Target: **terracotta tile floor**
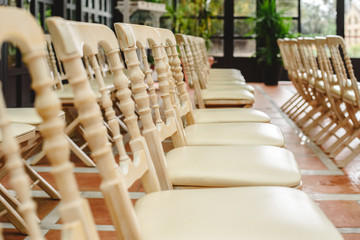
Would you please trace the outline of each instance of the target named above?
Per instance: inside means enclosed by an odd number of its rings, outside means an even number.
[[[285,116],[280,112],[278,107],[282,105],[294,93],[294,89],[290,83],[283,82],[275,87],[268,87],[261,84],[253,84],[256,89],[256,102],[253,108],[261,110],[270,115],[272,119],[272,123],[278,125],[282,130],[284,134],[288,148],[293,151],[296,157],[303,174],[303,190],[307,193],[314,199],[343,235],[346,240],[360,240],[360,156],[343,169],[338,169],[321,151],[321,150],[310,143],[299,137],[299,133],[297,127]],[[72,159],[76,164],[76,175],[83,197],[88,198],[93,213],[96,217],[96,222],[102,239],[116,239],[116,235],[112,226],[109,215],[106,210],[105,204],[99,189],[100,178],[96,168],[87,168],[79,161],[75,158]],[[37,196],[39,216],[42,221],[41,225],[44,230],[44,234],[47,239],[60,239],[60,226],[59,217],[57,213],[58,201],[50,199],[39,190],[35,190],[34,192]],[[26,239],[26,236],[19,234],[12,226],[4,216],[0,220],[4,229],[5,239]],[[35,168],[46,179],[53,185],[54,181],[49,172],[49,165],[46,160],[42,160]],[[133,202],[143,194],[141,184],[136,184],[131,188],[132,194]],[[163,147],[167,151],[172,148],[172,143],[168,140]],[[7,178],[5,178],[3,183],[7,186]]]

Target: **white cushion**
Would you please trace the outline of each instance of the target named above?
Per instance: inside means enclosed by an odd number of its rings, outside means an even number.
[[[146,195],[136,202],[135,209],[142,233],[141,240],[261,240],[340,240],[344,239],[320,209],[305,193],[295,189],[282,187],[243,187],[241,188],[225,188],[178,190],[156,192]]]
[[[238,74],[237,75],[227,74],[212,74],[207,77],[207,81],[210,82],[214,82],[212,81],[219,82],[217,81],[224,82],[236,82],[245,83],[245,81],[244,77]]]
[[[210,90],[236,90],[246,90],[252,93],[254,93],[255,90],[253,86],[246,84],[244,84],[237,82],[224,83],[220,82],[209,82],[211,83],[207,84],[207,89]]]
[[[173,185],[182,186],[221,187],[260,186],[276,186],[297,187],[301,185],[301,175],[294,156],[291,152],[283,148],[268,146],[191,146],[187,147],[176,148],[172,150],[166,155],[167,163],[167,169]]]
[[[241,72],[240,70],[232,68],[211,68],[210,71],[210,73],[231,73],[240,74]]]
[[[202,98],[205,100],[220,100],[224,99],[229,100],[240,100],[238,99],[245,100],[250,100],[254,101],[254,95],[248,91],[246,90],[210,90],[204,89],[206,90],[201,90]]]
[[[70,84],[64,84],[62,89],[55,90],[55,92],[62,102],[68,103],[73,103],[74,97]],[[113,91],[114,90],[113,79],[111,75],[108,75],[108,76],[104,78],[104,82],[105,86],[109,91]],[[98,100],[101,96],[98,85],[96,82],[96,80],[95,79],[90,81],[90,87],[95,94],[95,95]]]
[[[11,129],[12,133],[15,138],[20,138],[20,142],[28,140],[34,137],[35,137],[35,127],[31,125],[27,124],[13,123],[11,125]],[[2,140],[2,133],[0,130],[0,143]],[[26,137],[22,138],[20,137],[24,136]]]
[[[195,109],[193,112],[195,117],[196,123],[229,123],[234,122],[232,123],[239,122],[262,122],[267,123],[271,121],[270,117],[265,113],[258,110],[245,108],[211,108],[206,109]]]
[[[9,121],[15,123],[22,123],[34,125],[38,125],[43,122],[41,118],[38,114],[35,108],[7,108],[6,110]],[[58,116],[64,117],[65,113],[62,111],[60,111],[60,115]]]
[[[186,127],[185,130],[188,145],[266,145],[284,147],[285,145],[284,138],[280,128],[274,125],[266,123],[206,123],[202,124],[196,124]]]

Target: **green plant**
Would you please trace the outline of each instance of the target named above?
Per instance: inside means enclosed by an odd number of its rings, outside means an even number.
[[[276,12],[276,0],[264,0],[262,1],[258,1],[258,8],[256,17],[249,18],[249,23],[254,25],[254,28],[247,34],[255,37],[257,42],[257,47],[256,56],[259,63],[264,63],[269,66],[272,66],[282,60],[279,57],[280,51],[277,42],[277,38],[293,37],[297,36],[291,32],[292,26],[291,22],[291,18],[283,17],[283,12]]]
[[[211,27],[211,12],[209,9],[209,5],[211,1],[207,0],[199,0],[191,1],[187,0],[179,1],[175,8],[171,5],[167,5],[167,12],[165,16],[169,17],[172,21],[172,29],[175,33],[179,33],[199,36],[205,38],[208,47],[210,43],[210,38],[214,31]]]

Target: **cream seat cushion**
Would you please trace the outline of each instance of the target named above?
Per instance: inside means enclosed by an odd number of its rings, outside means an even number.
[[[207,77],[207,81],[210,83],[211,82],[219,82],[217,81],[226,82],[234,82],[245,83],[245,81],[244,77],[239,74],[235,75],[227,74],[212,74],[214,75],[210,75]]]
[[[272,120],[268,115],[263,112],[254,109],[244,108],[210,108],[206,109],[195,109],[193,112],[195,117],[196,123],[226,123],[247,122],[258,122],[268,123]]]
[[[241,71],[237,69],[231,68],[211,68],[210,71],[210,73],[233,73],[237,74],[241,73]]]
[[[283,147],[285,146],[284,138],[280,128],[274,125],[266,123],[206,123],[202,124],[196,124],[188,126],[185,129],[186,138],[187,138],[188,145],[265,145]]]
[[[238,99],[245,100],[249,100],[254,101],[254,95],[248,91],[246,90],[210,90],[204,89],[206,90],[201,90],[201,94],[203,99],[206,100],[224,100],[222,99],[229,100],[240,100]]]
[[[238,82],[232,82],[228,83],[218,82],[212,82],[206,85],[206,86],[208,90],[236,90],[246,90],[252,93],[256,92],[255,91],[255,88],[252,86],[247,84],[243,84]]]
[[[34,125],[38,125],[43,122],[41,118],[38,114],[35,108],[7,108],[6,111],[10,122],[17,123],[21,123]],[[64,117],[65,113],[62,111],[60,111],[60,117]]]
[[[296,187],[301,186],[301,175],[294,156],[291,152],[285,149],[271,146],[191,146],[187,147],[176,148],[172,150],[166,155],[167,163],[167,169],[173,185],[182,186],[221,187],[260,186],[273,186]]]
[[[12,123],[11,126],[12,133],[14,137],[19,138],[20,138],[19,140],[20,142],[28,140],[34,137],[35,137],[35,127],[31,125],[27,124],[16,123]],[[2,142],[2,134],[0,130],[0,142]]]
[[[66,103],[68,102],[72,103],[74,100],[74,95],[71,88],[70,84],[64,84],[62,89],[55,90],[55,92],[57,95],[61,100],[61,101]],[[96,84],[96,80],[91,80],[90,83],[90,87],[94,93],[97,100],[98,99],[101,97],[101,93],[99,92],[99,88],[97,82]],[[110,74],[109,76],[108,76],[104,78],[104,82],[106,87],[109,91],[113,91],[115,89],[113,83],[113,79]]]
[[[141,240],[245,240],[343,240],[341,235],[315,203],[302,191],[290,188],[280,187],[244,187],[240,188],[226,188],[179,190],[155,192],[144,196],[136,202],[135,209],[142,232]]]

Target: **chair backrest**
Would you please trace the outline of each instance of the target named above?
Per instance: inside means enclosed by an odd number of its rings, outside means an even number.
[[[304,38],[303,39],[302,44],[306,53],[307,59],[308,57],[309,68],[307,71],[310,76],[314,78],[315,83],[316,87],[318,85],[317,83],[321,81],[322,81],[322,76],[320,73],[319,65],[318,64],[317,59],[317,55],[315,38],[306,37]]]
[[[27,230],[29,235],[33,239],[41,239],[41,231],[37,223],[37,219],[36,206],[31,196],[30,189],[30,183],[28,178],[27,178],[20,152],[20,148],[15,138],[11,129],[11,125],[6,115],[5,104],[4,98],[2,92],[1,83],[0,85],[0,130],[2,138],[1,148],[0,150],[4,156],[6,160],[5,166],[10,174],[10,183],[18,194],[21,206],[26,206],[27,209],[19,209],[24,219],[27,226]]]
[[[342,103],[343,89],[336,76],[333,69],[329,56],[330,55],[328,45],[325,37],[316,37],[315,39],[319,65],[321,72],[322,78],[324,82],[324,85],[328,99],[331,105],[331,107],[336,117],[340,120],[346,119],[346,117],[340,106]]]
[[[48,66],[47,54],[44,35],[40,27],[34,17],[27,12],[19,9],[6,7],[0,7],[0,42],[9,41],[17,45],[22,53],[23,61],[27,64],[32,80],[32,87],[36,93],[35,106],[43,121],[39,128],[44,140],[43,146],[45,152],[53,167],[52,171],[60,193],[62,197],[60,208],[60,212],[66,233],[64,233],[65,239],[81,239],[80,236],[84,239],[98,239],[89,207],[86,201],[81,199],[73,172],[73,165],[69,160],[69,151],[68,142],[64,132],[65,122],[59,117],[60,103],[52,89],[53,81]],[[23,167],[23,162],[20,155],[17,151],[19,148],[12,135],[4,108],[4,102],[0,107],[0,123],[3,136],[3,152],[7,159],[7,166],[11,175],[11,181],[24,207],[20,209],[27,224],[29,233],[32,239],[42,239],[40,229],[37,225],[35,209],[35,205],[31,200],[31,196],[29,192],[29,184],[25,175]]]
[[[303,85],[301,80],[301,76],[299,68],[298,63],[294,54],[298,54],[299,53],[295,53],[298,51],[297,46],[297,42],[298,41],[286,38],[285,39],[279,40],[278,41],[279,48],[286,67],[287,72],[288,70],[288,75],[293,84],[297,91],[303,98],[307,98],[307,96],[304,91]]]
[[[61,64],[56,57],[55,52],[53,48],[51,37],[49,34],[45,34],[45,37],[47,49],[48,53],[49,67],[51,71],[51,74],[55,82],[55,86],[53,86],[57,89],[61,89],[63,88],[63,84],[62,81],[66,79],[66,75],[64,72]]]
[[[203,61],[202,52],[200,51],[199,42],[199,38],[194,36],[188,35],[187,36],[187,40],[189,45],[189,49],[190,49],[192,54],[191,55],[193,59],[192,63],[194,64],[194,68],[196,73],[197,73],[200,85],[202,89],[207,89],[207,85],[208,69],[206,65]]]
[[[175,37],[180,50],[181,56],[184,63],[186,60],[185,66],[189,67],[184,69],[188,78],[190,78],[194,86],[195,92],[196,97],[199,108],[205,108],[205,106],[201,93],[201,88],[198,74],[197,73],[195,68],[194,63],[192,52],[188,39],[188,36],[181,34],[176,34]]]
[[[354,97],[353,99],[349,98],[345,98],[347,102],[351,101],[353,105],[360,106],[360,96],[357,79],[356,79],[350,57],[347,52],[344,40],[341,36],[327,36],[326,41],[330,51],[331,57],[331,62],[337,78],[343,90],[344,98],[346,93],[350,92]]]
[[[177,45],[175,36],[172,31],[162,28],[156,28],[157,32],[158,32],[163,43],[166,49],[167,55],[170,60],[169,63],[171,67],[173,79],[175,80],[177,89],[179,93],[178,106],[178,113],[181,117],[185,117],[187,125],[195,124],[195,120],[192,103],[184,82],[181,64],[181,60],[179,59],[179,55],[177,49]]]
[[[70,83],[73,89],[76,104],[82,124],[85,129],[84,133],[102,178],[101,188],[110,214],[119,239],[126,237],[130,239],[140,239],[140,230],[130,197],[127,190],[136,180],[141,179],[146,192],[158,191],[160,188],[146,143],[140,132],[134,112],[134,103],[131,99],[131,93],[128,88],[128,80],[123,72],[123,67],[120,60],[118,43],[115,34],[106,25],[67,21],[60,18],[54,17],[47,20],[50,33],[55,41],[54,42],[59,58],[63,63]],[[116,95],[120,102],[121,111],[125,114],[125,122],[128,127],[131,139],[130,144],[133,155],[133,161],[122,161],[118,168],[107,137],[107,132],[102,123],[101,111],[89,86],[87,79],[87,74],[82,63],[81,57],[87,52],[95,52],[100,43],[107,55],[113,76],[115,87],[117,91]],[[144,84],[140,85],[133,84],[133,88],[145,88]],[[132,66],[133,62],[127,62],[127,66]],[[139,110],[144,112],[144,107]]]
[[[162,189],[171,189],[172,185],[167,174],[166,167],[166,161],[164,151],[162,145],[162,141],[171,136],[175,147],[186,146],[186,141],[183,127],[178,114],[174,107],[172,97],[174,97],[170,91],[169,79],[172,75],[165,51],[160,38],[155,28],[144,26],[130,24],[116,23],[115,28],[120,44],[121,48],[124,53],[128,68],[135,100],[137,104],[139,113],[143,123],[143,134],[151,151],[152,160],[153,160]],[[146,91],[146,86],[144,82],[144,75],[140,69],[140,62],[136,53],[136,48],[150,48],[154,57],[159,85],[160,93],[164,106],[164,114],[166,118],[166,124],[153,122],[150,109],[149,98]],[[157,104],[156,97],[151,97],[150,91],[150,97],[153,104]]]

